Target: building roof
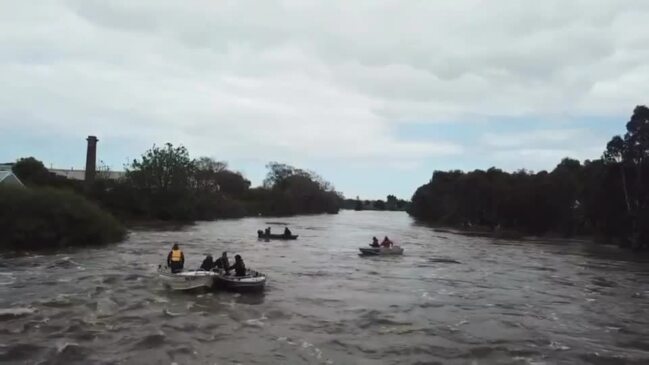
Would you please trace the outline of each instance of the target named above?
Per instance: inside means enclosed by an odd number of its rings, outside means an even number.
[[[17,176],[12,173],[14,172],[8,171],[0,171],[0,184],[11,184],[16,185],[23,186],[23,184]]]

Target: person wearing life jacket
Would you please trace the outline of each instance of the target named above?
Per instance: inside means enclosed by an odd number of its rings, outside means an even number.
[[[177,243],[173,245],[172,249],[169,253],[167,259],[167,264],[170,268],[172,273],[177,273],[182,271],[184,266],[184,254],[180,249]]]
[[[385,248],[390,248],[393,244],[393,243],[386,235],[383,241],[382,240],[381,246]]]

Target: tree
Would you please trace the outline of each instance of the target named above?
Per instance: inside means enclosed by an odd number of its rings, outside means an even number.
[[[126,197],[131,196],[137,200],[130,202],[123,202],[135,212],[145,212],[149,215],[161,220],[191,220],[196,214],[197,201],[192,184],[195,168],[187,150],[184,146],[174,147],[170,142],[161,147],[154,146],[143,154],[140,160],[134,160],[126,170],[126,184],[134,190],[122,195]]]
[[[643,224],[649,214],[649,189],[646,185],[647,164],[649,156],[649,109],[645,106],[637,106],[626,126],[627,131],[623,138],[619,136],[614,137],[608,144],[604,155],[606,160],[619,165],[627,210],[632,222],[632,239],[634,246],[639,246],[642,239],[647,240],[648,233],[642,230]],[[627,172],[627,168],[633,172],[632,177]],[[635,184],[628,182],[630,176]]]
[[[393,195],[388,195],[386,198],[386,209],[391,210],[395,210],[397,209],[398,199]]]
[[[362,211],[363,209],[363,204],[359,197],[357,196],[356,198],[354,210],[358,211]]]
[[[220,191],[220,185],[218,181],[218,174],[227,170],[227,163],[219,161],[215,161],[214,159],[207,157],[202,157],[193,161],[194,174],[193,175],[194,183],[197,190],[206,193],[211,193]]]
[[[15,175],[24,183],[27,185],[46,185],[50,184],[53,178],[48,170],[41,161],[38,160],[33,157],[29,157],[25,158],[21,158],[13,165],[12,170]]]
[[[189,190],[190,186],[190,180],[195,168],[187,150],[184,146],[175,147],[170,143],[166,143],[164,147],[160,148],[155,145],[141,156],[141,160],[134,160],[126,170],[126,178],[137,188],[145,191],[159,193],[166,193],[171,191],[180,192]]]

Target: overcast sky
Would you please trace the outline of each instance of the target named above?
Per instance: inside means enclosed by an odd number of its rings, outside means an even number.
[[[381,198],[390,193],[407,198],[438,169],[504,168],[551,169],[566,155],[580,159],[599,157],[611,135],[621,133],[635,105],[646,104],[649,96],[649,0],[526,1],[508,0],[398,1],[129,1],[22,1],[0,0],[0,162],[32,155],[55,167],[84,167],[86,135],[99,137],[99,158],[116,170],[154,144],[184,144],[195,158],[204,155],[227,161],[256,184],[262,181],[267,161],[280,161],[319,172],[348,197]]]

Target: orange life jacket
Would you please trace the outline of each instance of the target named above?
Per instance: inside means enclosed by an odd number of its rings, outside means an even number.
[[[182,251],[178,249],[179,250],[172,250],[171,258],[171,262],[181,262],[182,256]]]

